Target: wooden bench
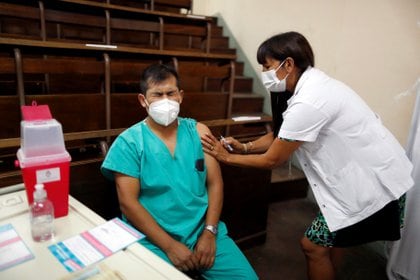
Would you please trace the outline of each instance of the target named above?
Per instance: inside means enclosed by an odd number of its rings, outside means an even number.
[[[16,66],[14,57],[7,53],[2,53],[4,54],[0,54],[0,97],[3,96],[10,95],[14,95],[17,93],[16,88]]]
[[[65,42],[44,41],[32,40],[17,38],[0,38],[0,46],[14,46],[22,48],[22,47],[43,48],[66,50],[79,50],[85,52],[99,51],[111,53],[131,54],[148,55],[157,57],[168,58],[174,57],[181,58],[197,59],[226,60],[236,59],[236,54],[210,53],[206,53],[184,50],[160,50],[154,49],[123,46],[117,46],[101,45]]]
[[[139,91],[129,85],[138,85],[140,74],[146,66],[160,61],[151,59],[147,60],[124,59],[103,53],[103,57],[97,56],[71,56],[71,51],[64,52],[61,57],[45,48],[32,54],[25,48],[23,56],[18,48],[14,48],[15,58],[7,57],[1,58],[4,62],[0,71],[17,77],[17,96],[4,98],[4,107],[10,105],[11,110],[5,110],[14,118],[7,125],[12,128],[13,134],[0,135],[3,138],[17,136],[20,115],[15,111],[20,105],[29,104],[34,100],[41,104],[49,104],[51,110],[56,119],[61,122],[66,132],[81,131],[83,126],[88,130],[109,129],[115,127],[128,127],[146,115],[138,107],[137,95]],[[232,102],[234,67],[234,62],[222,65],[205,63],[190,63],[172,58],[181,78],[181,87],[186,91],[183,109],[181,115],[191,117],[200,121],[214,119],[229,118],[231,114],[230,110]],[[220,79],[219,89],[208,90],[206,82],[210,79]],[[19,65],[20,71],[15,71],[15,66]],[[68,104],[79,104],[68,108]],[[51,42],[38,42],[44,44],[51,44]],[[121,90],[124,84],[127,89]],[[36,84],[36,89],[31,85]],[[206,106],[206,110],[201,109]]]
[[[38,4],[31,1],[24,6],[7,3],[0,3],[0,33],[1,37],[13,37],[29,39],[41,39],[41,24],[40,26],[41,19]]]
[[[109,3],[120,5],[126,5],[132,7],[149,9],[151,10],[166,11],[175,13],[179,13],[180,9],[184,9],[191,13],[192,5],[192,0],[142,0],[138,1],[130,0],[105,0]]]
[[[107,23],[104,11],[97,9],[91,9],[86,13],[71,10],[69,6],[67,11],[65,3],[64,2],[60,9],[55,6],[48,2],[42,5],[40,11],[43,16],[41,19],[41,25],[45,27],[45,36],[43,36],[43,40],[48,41],[63,41],[87,43],[108,44],[108,37],[109,35],[107,27]]]
[[[192,0],[151,0],[151,9],[154,10],[160,10],[171,11],[175,12],[180,10],[181,9],[185,9],[189,11],[191,11],[192,7]]]
[[[38,6],[34,6],[32,2],[26,5],[4,3],[0,4],[0,15],[4,14],[5,18],[1,20],[2,32],[5,36],[27,39],[40,39],[45,41],[56,40],[72,42],[107,44],[117,44],[128,45],[146,48],[169,49],[185,49],[209,53],[211,49],[212,23],[214,19],[207,17],[193,17],[189,15],[178,15],[124,7],[116,5],[80,0],[40,1]],[[227,53],[234,53],[234,50],[226,49]],[[28,30],[28,26],[38,26]]]
[[[9,39],[4,41],[10,48],[10,53],[20,53],[19,48],[23,48],[24,56],[14,57],[15,61],[10,57],[0,58],[4,61],[2,70],[5,75],[20,77],[20,83],[16,77],[18,97],[6,97],[3,104],[14,104],[5,112],[14,111],[9,114],[13,120],[6,125],[11,128],[6,130],[8,134],[1,136],[4,138],[17,136],[18,130],[19,115],[15,110],[22,104],[30,104],[33,99],[44,104],[49,104],[56,117],[63,125],[67,132],[80,131],[82,123],[73,121],[85,113],[87,127],[92,130],[117,127],[128,127],[145,116],[145,112],[138,110],[138,79],[143,69],[148,65],[161,61],[162,56],[157,56],[153,59],[126,57],[127,53],[120,50],[113,52],[103,52],[101,48],[96,49],[77,44],[78,49],[69,49],[68,44],[64,45],[56,42],[31,41],[15,39]],[[171,58],[181,76],[181,88],[186,91],[183,109],[181,115],[195,118],[199,121],[232,117],[232,111],[235,115],[252,113],[257,114],[260,110],[262,99],[248,94],[239,95],[233,93],[235,69],[236,64],[232,61],[226,64],[227,60],[221,64],[217,59],[213,62],[195,62],[182,59]],[[260,135],[266,131],[266,126],[251,124],[242,126],[234,126],[231,133],[228,128],[218,127],[221,133],[229,135]],[[69,110],[63,104],[74,103],[80,104],[78,110]],[[59,48],[55,48],[57,44],[64,48],[62,58],[56,53]],[[20,75],[15,70],[15,65],[21,65],[22,71]],[[84,56],[75,56],[79,50],[83,51]],[[31,54],[31,50],[37,54],[37,59]],[[14,83],[7,79],[6,83]],[[254,102],[246,102],[254,98]],[[246,101],[240,103],[241,98]],[[121,114],[121,108],[125,111]]]

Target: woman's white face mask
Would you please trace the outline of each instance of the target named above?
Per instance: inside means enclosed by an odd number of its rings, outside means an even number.
[[[266,71],[263,71],[261,74],[262,81],[267,90],[271,92],[282,92],[286,91],[286,80],[289,74],[289,73],[281,80],[279,80],[276,74],[276,73],[285,62],[287,60],[285,60],[275,69],[270,70]]]
[[[146,99],[145,101],[146,105],[150,108],[148,108],[148,113],[151,118],[157,123],[164,126],[167,126],[177,119],[179,112],[180,108],[180,104],[178,102],[171,100],[165,98],[151,103],[150,106],[147,101]]]

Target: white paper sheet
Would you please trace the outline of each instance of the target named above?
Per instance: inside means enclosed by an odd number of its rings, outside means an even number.
[[[119,219],[116,218],[107,222],[92,229],[53,245],[49,246],[49,249],[58,260],[65,266],[68,271],[76,271],[84,268],[92,264],[96,263],[135,242],[144,237],[145,236]]]

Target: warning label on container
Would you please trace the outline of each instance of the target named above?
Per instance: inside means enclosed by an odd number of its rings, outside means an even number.
[[[61,179],[60,176],[60,168],[58,167],[54,168],[50,168],[48,169],[38,170],[36,172],[36,182],[39,183],[46,183],[51,182],[58,181]]]

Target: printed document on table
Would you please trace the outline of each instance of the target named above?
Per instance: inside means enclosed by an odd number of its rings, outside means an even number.
[[[0,271],[29,260],[35,257],[18,234],[12,224],[0,225]]]
[[[129,225],[117,218],[116,218],[107,222],[92,229],[53,245],[49,246],[49,249],[53,254],[66,268],[70,272],[76,271],[84,268],[94,263],[98,262],[133,243],[144,237],[144,235]]]

